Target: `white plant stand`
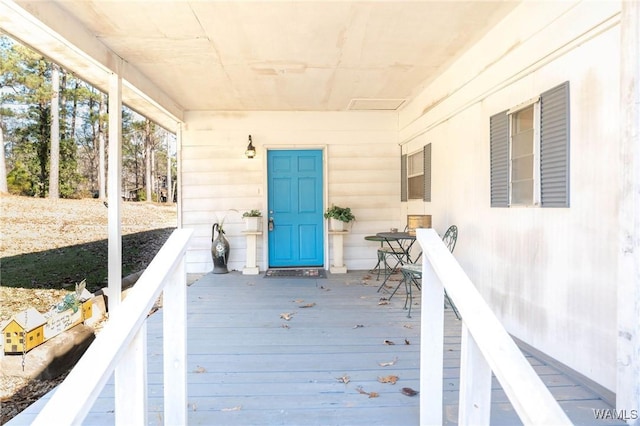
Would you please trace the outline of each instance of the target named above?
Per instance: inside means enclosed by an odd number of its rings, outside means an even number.
[[[256,264],[257,252],[257,237],[263,233],[260,231],[242,231],[245,235],[246,239],[246,265],[242,271],[243,275],[255,275],[259,274],[259,268]]]
[[[333,239],[333,263],[330,267],[330,272],[337,274],[343,274],[347,272],[347,268],[344,264],[343,257],[344,257],[343,250],[344,236],[350,232],[347,230],[330,230],[328,235],[331,235]]]

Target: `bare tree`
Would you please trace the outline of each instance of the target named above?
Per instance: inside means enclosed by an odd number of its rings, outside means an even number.
[[[99,188],[99,199],[103,200],[106,199],[106,171],[105,152],[106,146],[105,129],[101,119],[106,115],[107,101],[107,94],[101,94],[99,109],[98,128],[99,152],[99,172],[98,176]]]
[[[166,144],[166,156],[167,162],[166,185],[166,198],[167,196],[166,202],[171,203],[173,202],[172,192],[171,171],[170,141],[169,134],[170,133],[166,132],[164,137]]]
[[[50,154],[49,194],[49,198],[55,199],[59,198],[59,176],[60,154],[60,125],[59,120],[60,74],[60,70],[58,66],[53,63],[51,76],[52,82],[51,111],[51,126],[50,135],[51,139]]]
[[[145,176],[146,198],[147,203],[152,201],[153,180],[152,182],[152,150],[153,146],[151,132],[151,124],[150,120],[146,120],[145,123],[144,141],[145,159]]]
[[[0,147],[2,151],[0,157],[0,193],[8,193],[7,176],[6,170],[5,155],[4,141],[3,134],[3,129],[0,123]]]

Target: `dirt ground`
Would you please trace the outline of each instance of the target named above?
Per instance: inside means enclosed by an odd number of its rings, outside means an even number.
[[[95,199],[73,200],[57,200],[1,195],[0,200],[0,262],[6,257],[43,251],[106,239],[108,235],[107,226],[107,209],[102,201]],[[123,203],[121,214],[123,235],[158,229],[177,227],[177,210],[175,204],[136,203]],[[0,424],[4,424],[16,414],[60,382],[61,378],[53,381],[28,381],[0,375]],[[41,312],[46,312],[70,291],[55,289],[29,289],[8,287],[0,276],[0,325],[16,313],[32,306]],[[168,235],[162,233],[153,244],[145,246],[146,251],[139,254],[141,268],[149,264],[155,254],[164,243]]]

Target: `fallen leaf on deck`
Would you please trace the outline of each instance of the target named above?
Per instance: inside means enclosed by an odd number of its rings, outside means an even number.
[[[194,373],[202,373],[206,372],[206,369],[204,367],[198,366],[197,367],[194,371]]]
[[[229,408],[225,408],[221,409],[221,411],[226,412],[234,411],[238,411],[241,410],[242,406],[240,405],[241,406],[237,406]]]
[[[298,306],[301,308],[308,308],[312,307],[316,305],[315,303],[309,303],[304,305]]]
[[[405,338],[404,340],[405,344],[405,345],[409,345],[411,344],[409,340]]]
[[[376,392],[367,392],[363,390],[361,386],[360,386],[356,388],[356,391],[361,394],[364,394],[369,396],[369,398],[375,398],[379,397],[379,394]]]
[[[378,302],[378,305],[388,305],[389,303],[389,302],[385,300],[382,300]]]
[[[398,359],[397,356],[394,360],[387,362],[383,362],[379,363],[379,366],[384,367],[391,366],[395,365]]]
[[[291,327],[287,324],[282,324],[281,327],[287,329],[288,329]]]
[[[305,301],[302,299],[298,299],[293,301],[295,302],[293,303],[302,303]]]
[[[362,328],[365,326],[361,324],[358,324],[353,327],[354,329],[358,328]]]
[[[295,313],[281,313],[280,316],[280,318],[288,321],[291,319],[294,314]]]
[[[413,325],[411,324],[404,324],[403,327],[405,328],[412,329],[413,327]]]
[[[361,278],[364,280],[370,280],[372,277],[370,275],[366,275]]]
[[[350,382],[350,377],[348,375],[344,375],[344,376],[337,378],[338,381],[342,383],[346,384]]]
[[[411,388],[405,387],[401,389],[401,392],[405,395],[410,396],[414,396],[418,394],[419,393]]]
[[[389,376],[382,377],[378,377],[378,381],[381,383],[387,383],[396,384],[396,383],[399,378],[398,376],[392,375],[387,375]]]
[[[394,345],[396,344],[392,341],[388,340],[384,340],[384,344],[389,345]]]

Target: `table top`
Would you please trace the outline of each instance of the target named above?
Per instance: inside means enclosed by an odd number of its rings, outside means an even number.
[[[385,239],[390,240],[410,239],[415,240],[417,236],[413,235],[412,235],[407,232],[382,232],[375,234],[378,236]]]

